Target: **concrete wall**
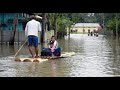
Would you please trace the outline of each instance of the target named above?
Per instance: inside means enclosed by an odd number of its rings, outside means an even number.
[[[50,31],[45,32],[45,41],[48,39],[50,39],[52,35],[53,37],[54,33],[54,30],[50,30]]]
[[[92,31],[97,30],[99,29],[96,27],[92,27],[90,28],[86,27],[82,28],[84,27],[80,27],[76,28],[70,28],[73,30],[77,30],[77,32],[79,32],[83,33],[83,29],[86,31],[84,32],[88,32],[89,29],[91,33],[92,32],[94,32]]]
[[[9,42],[11,37],[12,31],[6,30],[8,31],[4,31],[0,30],[0,42]],[[15,40],[15,42],[24,42],[26,38],[25,37],[25,32],[23,31],[16,31]],[[54,30],[49,30],[51,31],[46,31],[45,34],[45,41],[48,39],[52,38],[50,37],[54,35]],[[40,32],[38,36],[40,36],[38,38],[40,44],[40,39],[41,37]]]
[[[41,36],[39,31],[38,36],[38,43],[42,42],[41,41]]]
[[[9,30],[5,31],[0,30],[0,42],[9,42],[11,38],[12,31],[7,31]],[[19,42],[17,41],[22,42],[26,41],[25,40],[25,36],[24,31],[20,31],[18,32],[17,30],[15,37],[15,42]]]
[[[1,42],[9,42],[11,37],[12,32],[7,30],[8,31],[1,31]]]
[[[24,42],[25,40],[25,32],[23,31],[17,31],[15,37],[15,42]]]
[[[99,30],[96,28],[82,28],[78,28],[78,32],[83,32],[83,29],[86,31],[84,32],[88,32],[89,29],[91,33],[92,32],[95,30]]]

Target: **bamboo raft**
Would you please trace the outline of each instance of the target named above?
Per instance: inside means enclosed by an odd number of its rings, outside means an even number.
[[[36,58],[15,58],[15,61],[20,62],[41,62],[49,60],[48,59]]]
[[[51,58],[47,59],[46,57],[46,59],[40,58],[15,58],[15,61],[20,62],[39,62],[48,61],[49,59],[53,59],[55,58]],[[59,57],[56,59],[61,58],[65,58],[75,55],[75,52],[63,52],[60,57]]]

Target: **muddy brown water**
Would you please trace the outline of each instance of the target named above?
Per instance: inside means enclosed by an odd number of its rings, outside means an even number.
[[[66,37],[62,39],[58,40],[60,47],[62,47],[62,51],[65,52],[73,52],[77,53],[73,56],[67,58],[63,58],[56,60],[51,60],[43,62],[15,62],[13,58],[13,56],[17,51],[22,44],[16,44],[15,46],[11,46],[6,44],[0,45],[0,77],[119,77],[120,75],[120,40],[116,39],[112,37],[102,36],[104,35],[99,35],[99,37],[89,36],[86,35],[88,34],[71,34],[70,38]],[[24,46],[18,55],[18,57],[26,57],[30,56],[27,46]]]

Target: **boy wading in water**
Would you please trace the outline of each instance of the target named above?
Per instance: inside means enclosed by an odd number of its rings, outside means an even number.
[[[36,19],[34,15],[33,16],[32,14],[31,19],[26,25],[25,30],[25,35],[27,36],[28,40],[28,46],[30,53],[32,56],[32,58],[39,58],[38,51],[38,32],[42,31],[41,30],[41,26],[40,22],[36,21],[35,19]],[[37,55],[34,56],[32,47],[33,45],[35,49],[35,54]]]

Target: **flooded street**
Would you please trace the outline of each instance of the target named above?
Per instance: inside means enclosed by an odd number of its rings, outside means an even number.
[[[65,38],[58,40],[59,44],[62,49],[63,52],[73,52],[77,53],[73,56],[67,58],[63,58],[56,60],[50,60],[43,62],[15,62],[13,58],[14,55],[22,44],[11,46],[6,44],[0,45],[0,77],[119,77],[120,75],[120,40],[115,39],[111,37],[107,37],[102,35],[99,35],[99,37],[89,36],[86,34],[71,34],[69,39],[67,35]],[[20,52],[19,55],[19,57],[27,57],[30,55],[28,50],[27,47],[28,46],[24,46]]]

